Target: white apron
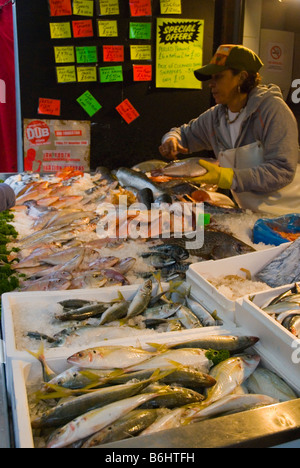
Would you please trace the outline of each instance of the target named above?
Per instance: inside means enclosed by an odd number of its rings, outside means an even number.
[[[243,209],[249,209],[255,212],[261,212],[273,214],[281,216],[282,215],[294,213],[300,213],[300,164],[298,164],[294,180],[287,186],[277,191],[267,193],[249,192],[245,192],[237,193],[232,190],[232,194],[239,207]],[[258,141],[251,144],[241,147],[231,149],[220,152],[218,158],[221,167],[242,169],[251,168],[259,165],[264,162],[263,153],[263,145]]]

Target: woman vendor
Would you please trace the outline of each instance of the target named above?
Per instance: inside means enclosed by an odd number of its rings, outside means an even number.
[[[213,164],[203,159],[198,162],[208,171],[204,176],[190,179],[194,183],[216,185],[222,189],[230,189],[235,200],[241,208],[278,215],[300,212],[300,166],[298,162],[298,128],[296,120],[292,112],[284,101],[279,87],[273,84],[261,85],[259,71],[263,64],[258,56],[251,50],[239,45],[221,45],[209,64],[195,71],[196,78],[201,81],[210,80],[209,86],[216,103],[216,105],[188,123],[178,128],[171,129],[163,138],[159,149],[162,156],[171,159],[177,159],[179,153],[186,154],[204,150],[213,150],[219,164]]]

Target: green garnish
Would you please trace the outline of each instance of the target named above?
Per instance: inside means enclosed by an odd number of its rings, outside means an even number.
[[[224,361],[230,357],[230,352],[227,350],[217,350],[209,349],[205,354],[206,357],[213,362],[214,365],[216,365],[223,361]]]

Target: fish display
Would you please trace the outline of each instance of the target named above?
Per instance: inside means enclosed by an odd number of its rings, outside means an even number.
[[[203,313],[203,307],[195,300],[190,297],[190,289],[180,281],[172,281],[163,288],[157,281],[147,280],[137,286],[135,292],[125,299],[119,290],[113,299],[105,301],[97,300],[84,300],[75,298],[65,299],[57,303],[51,302],[47,310],[47,320],[45,320],[45,326],[33,328],[35,321],[26,320],[26,328],[22,329],[22,335],[33,341],[42,341],[47,348],[70,346],[80,342],[103,339],[107,336],[118,338],[127,333],[130,337],[134,332],[141,334],[146,332],[152,333],[156,332],[161,333],[168,331],[174,331],[222,325],[222,321],[208,312]],[[115,329],[114,334],[110,336],[111,328]],[[48,331],[50,324],[54,332]],[[199,306],[201,314],[196,310]]]
[[[159,346],[152,351],[125,346],[120,346],[116,354],[116,348],[109,346],[81,351],[68,358],[68,362],[77,365],[55,376],[48,365],[48,372],[52,379],[45,381],[41,380],[38,386],[34,384],[35,391],[28,396],[33,413],[31,420],[34,439],[39,447],[56,448],[62,447],[83,448],[98,447],[110,442],[123,440],[129,437],[143,436],[176,427],[181,427],[225,414],[244,411],[263,406],[272,405],[297,398],[295,392],[280,378],[273,372],[261,366],[260,357],[256,354],[245,354],[244,350],[256,342],[258,338],[243,336],[230,336],[223,344],[231,349],[232,356],[227,356],[228,349],[222,349],[221,343],[225,336],[219,335],[207,337],[211,344],[217,343],[221,346],[219,351],[183,347],[176,349],[168,349],[168,344]],[[43,370],[46,363],[37,353],[36,358],[40,360]]]

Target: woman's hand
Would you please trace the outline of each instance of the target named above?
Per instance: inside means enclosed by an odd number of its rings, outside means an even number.
[[[188,149],[182,146],[176,138],[170,138],[164,142],[159,148],[160,154],[164,157],[168,159],[173,160],[177,159],[177,156],[179,153],[184,154],[188,154]]]

